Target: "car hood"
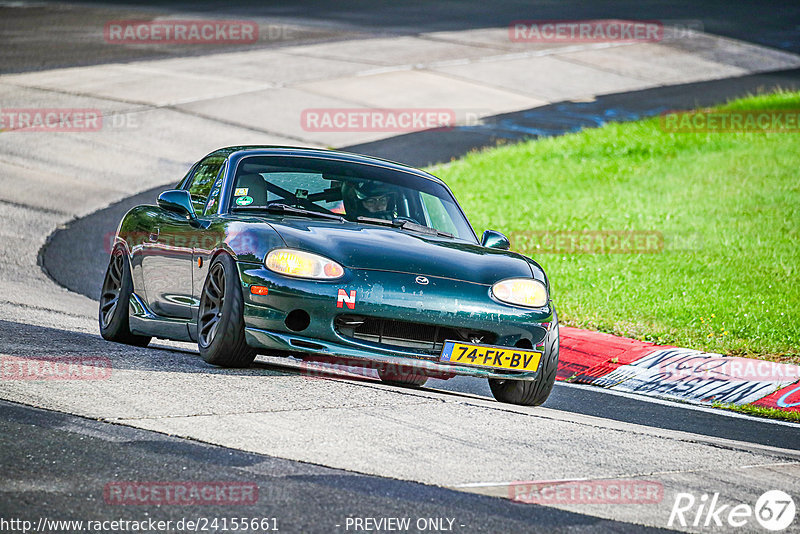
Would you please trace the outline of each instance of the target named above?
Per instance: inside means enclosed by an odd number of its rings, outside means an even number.
[[[372,225],[326,221],[314,221],[286,218],[281,221],[270,221],[271,225],[280,235],[289,247],[301,249],[320,254],[332,259],[349,268],[379,270],[448,278],[489,285],[499,280],[510,277],[531,277],[531,268],[525,258],[515,253],[488,248],[444,237],[429,236],[395,228]]]

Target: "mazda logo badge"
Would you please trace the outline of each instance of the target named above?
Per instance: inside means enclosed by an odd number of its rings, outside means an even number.
[[[417,283],[421,285],[427,285],[429,282],[428,278],[427,278],[423,276],[417,276],[415,280],[416,282]]]

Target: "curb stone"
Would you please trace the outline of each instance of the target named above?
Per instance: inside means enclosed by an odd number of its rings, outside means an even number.
[[[747,358],[727,356],[690,349],[666,346],[569,327],[561,327],[560,357],[557,380],[598,386],[609,389],[702,405],[724,404],[761,406],[800,413],[800,366]]]

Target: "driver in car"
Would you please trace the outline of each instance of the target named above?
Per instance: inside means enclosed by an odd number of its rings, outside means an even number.
[[[354,219],[358,217],[366,217],[391,220],[396,216],[396,193],[391,187],[384,183],[367,181],[353,184],[349,182],[343,186],[343,199],[347,215]]]

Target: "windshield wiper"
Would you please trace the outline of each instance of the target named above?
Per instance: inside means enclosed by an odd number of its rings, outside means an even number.
[[[238,211],[266,211],[270,212],[305,216],[323,218],[336,220],[342,222],[346,220],[342,217],[332,213],[327,213],[310,210],[281,203],[273,203],[266,206],[235,206],[231,208]]]
[[[450,238],[454,238],[454,235],[437,229],[409,221],[405,220],[400,220],[398,225],[401,229],[413,231],[426,234],[433,235]]]
[[[416,232],[428,235],[433,235],[451,238],[454,238],[454,235],[437,229],[416,223],[409,220],[396,218],[392,220],[373,218],[360,216],[355,219],[359,222],[363,222],[367,223],[393,227]]]
[[[363,222],[367,223],[393,227],[397,227],[392,220],[374,218],[361,216],[356,217],[356,222]]]

